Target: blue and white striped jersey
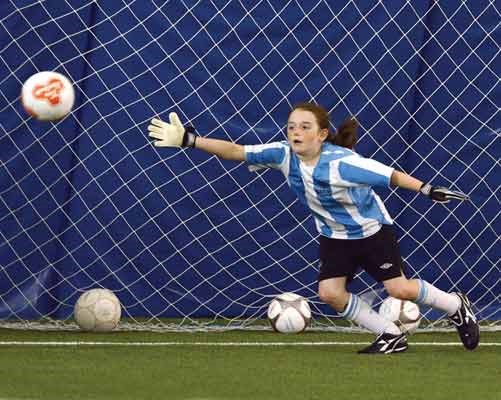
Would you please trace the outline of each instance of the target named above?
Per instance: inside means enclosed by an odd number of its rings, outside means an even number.
[[[363,157],[349,149],[326,142],[323,145],[320,158],[315,167],[306,166],[290,148],[287,141],[258,145],[244,145],[247,163],[251,164],[251,169],[272,168],[280,170],[286,177],[289,185],[301,201],[312,211],[318,232],[323,236],[341,239],[357,239],[373,235],[385,224],[393,224],[392,220],[379,196],[372,190],[371,186],[388,186],[394,169],[374,160]]]

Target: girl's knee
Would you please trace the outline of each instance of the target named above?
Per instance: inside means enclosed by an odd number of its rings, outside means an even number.
[[[322,302],[326,303],[332,306],[335,310],[340,312],[343,311],[349,298],[349,294],[346,290],[327,288],[319,288],[319,296]]]

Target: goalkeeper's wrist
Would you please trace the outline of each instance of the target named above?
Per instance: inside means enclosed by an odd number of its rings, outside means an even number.
[[[185,132],[183,138],[182,147],[195,147],[195,144],[197,136],[195,133],[195,129],[191,126],[187,126],[186,128],[185,126]]]

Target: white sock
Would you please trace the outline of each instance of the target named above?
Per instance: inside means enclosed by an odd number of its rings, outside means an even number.
[[[352,321],[376,334],[387,333],[397,335],[401,334],[400,329],[393,322],[386,319],[376,312],[365,302],[359,297],[350,293],[350,297],[345,309],[340,315],[348,320]]]
[[[459,297],[453,294],[447,293],[439,289],[427,282],[423,280],[418,280],[419,286],[419,290],[418,295],[415,301],[417,304],[427,305],[445,312],[449,315],[455,314],[459,308],[461,304]]]

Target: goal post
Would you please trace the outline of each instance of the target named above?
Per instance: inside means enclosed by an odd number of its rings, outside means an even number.
[[[74,303],[83,291],[97,287],[112,289],[123,305],[123,329],[181,330],[259,327],[271,299],[281,292],[293,292],[308,298],[313,312],[313,329],[346,329],[337,314],[317,298],[318,236],[308,211],[298,203],[279,171],[250,172],[245,164],[224,161],[192,149],[155,148],[146,134],[151,117],[167,118],[175,110],[183,122],[192,124],[200,135],[252,145],[285,139],[286,118],[293,104],[303,101],[319,102],[330,111],[334,128],[349,115],[356,116],[361,126],[357,152],[436,184],[466,192],[471,201],[444,205],[434,204],[420,195],[399,189],[376,189],[392,214],[409,277],[420,277],[447,291],[461,290],[470,297],[483,329],[499,330],[501,314],[499,273],[499,156],[500,152],[499,11],[493,1],[319,1],[309,5],[294,1],[183,1],[123,0],[106,3],[92,0],[22,1],[7,0],[0,4],[0,326],[71,328]],[[34,73],[48,69],[62,73],[74,83],[76,98],[72,113],[56,123],[35,121],[21,108],[20,93],[23,82]],[[383,288],[362,272],[349,287],[376,308],[386,296]],[[426,329],[448,329],[443,315],[423,308]]]

